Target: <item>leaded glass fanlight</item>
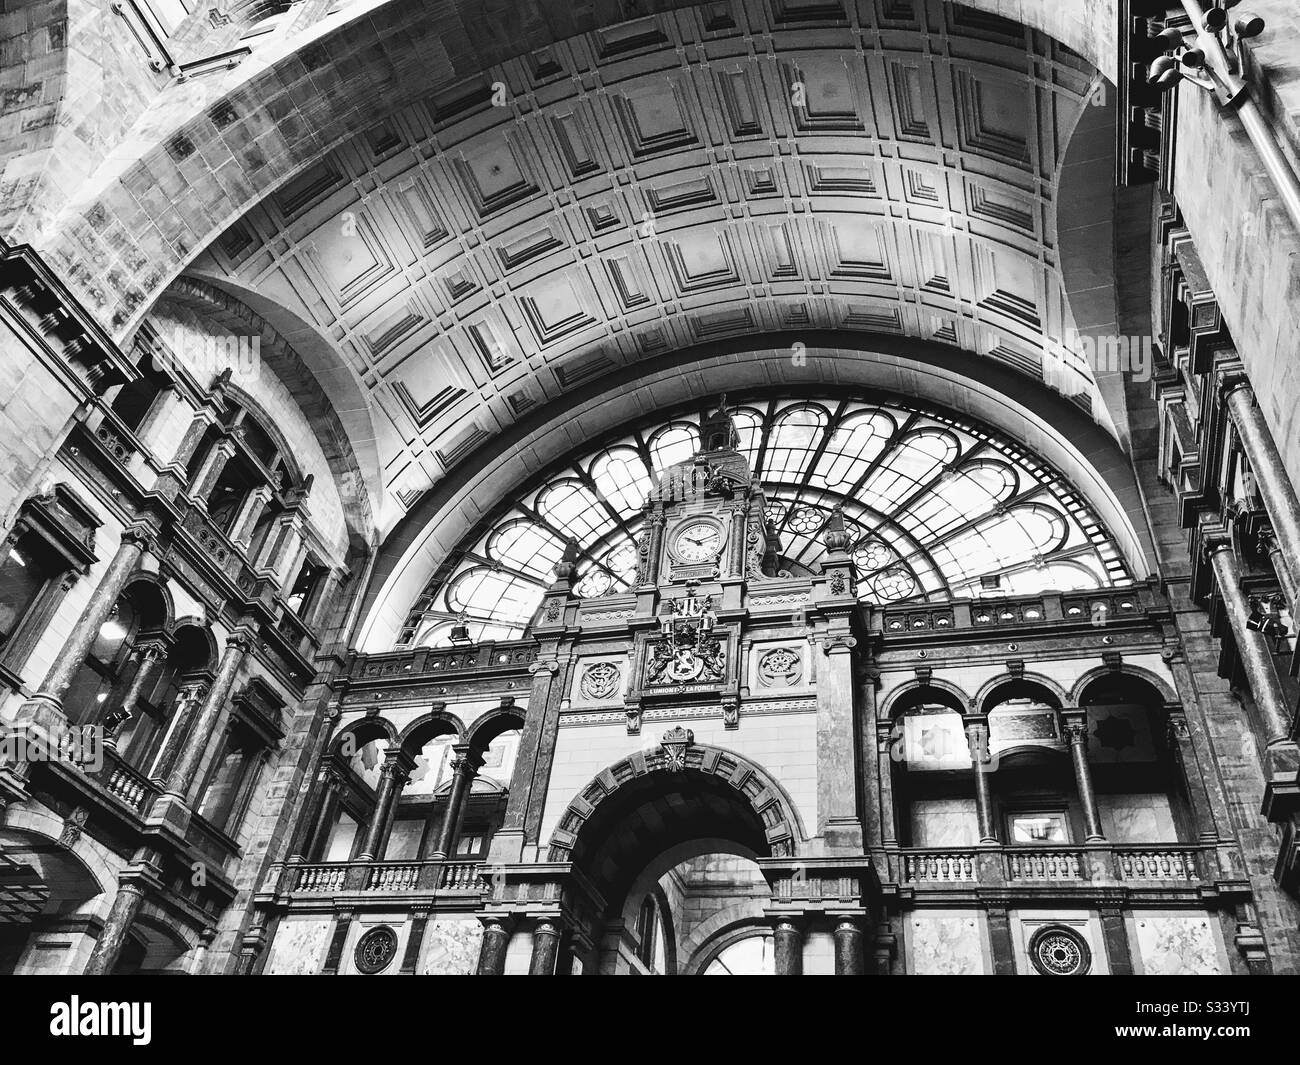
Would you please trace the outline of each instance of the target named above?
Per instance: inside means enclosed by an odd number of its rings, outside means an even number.
[[[898,401],[755,399],[730,406],[742,450],[763,487],[768,514],[782,540],[780,571],[793,577],[816,572],[824,549],[820,534],[834,507],[842,506],[863,601],[885,603],[1099,588],[1131,583],[1114,541],[1076,490],[1037,457],[985,428]],[[664,468],[690,459],[699,447],[699,416],[687,415],[646,425],[576,457],[540,479],[461,548],[430,590],[416,643],[446,644],[455,618],[464,614],[471,640],[519,638],[533,615],[569,538],[580,545],[578,595],[594,597],[631,590],[644,498]]]

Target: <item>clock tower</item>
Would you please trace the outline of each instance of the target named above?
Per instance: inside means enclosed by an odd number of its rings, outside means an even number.
[[[645,501],[645,530],[638,548],[638,588],[660,587],[666,590],[688,584],[730,583],[763,576],[775,576],[779,546],[773,530],[766,524],[762,489],[754,479],[748,461],[739,448],[739,436],[721,398],[701,422],[700,449],[691,459],[665,468]]]
[[[638,732],[641,708],[660,701],[719,702],[727,727],[737,726],[740,682],[738,664],[743,592],[746,581],[776,576],[779,546],[774,530],[767,525],[763,492],[739,446],[739,436],[721,397],[701,422],[700,448],[690,459],[665,468],[644,504],[644,530],[638,548],[637,592],[640,610],[659,619],[656,628],[638,633],[633,682],[627,694],[628,730]]]

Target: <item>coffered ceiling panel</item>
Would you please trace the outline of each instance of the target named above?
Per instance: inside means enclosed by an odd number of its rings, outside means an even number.
[[[403,109],[336,149],[240,219],[190,267],[197,276],[277,300],[330,341],[370,398],[381,452],[386,529],[472,448],[529,410],[640,359],[678,347],[753,332],[847,329],[936,340],[1009,365],[1040,382],[1045,350],[1057,355],[1069,325],[1054,231],[1056,177],[1060,159],[1096,74],[1083,59],[1041,34],[968,8],[881,0],[865,16],[834,3],[750,0],[666,12],[561,42]],[[1051,378],[1090,412],[1097,393],[1086,366],[1077,361]]]

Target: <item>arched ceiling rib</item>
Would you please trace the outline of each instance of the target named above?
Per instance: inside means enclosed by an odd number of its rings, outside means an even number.
[[[281,304],[332,341],[371,402],[384,487],[379,526],[385,530],[468,452],[520,416],[581,384],[665,350],[736,335],[779,330],[848,329],[933,340],[1001,361],[1037,381],[1045,376],[1111,427],[1087,365],[1060,352],[1071,321],[1061,280],[1055,226],[1055,185],[1064,147],[1095,77],[1087,63],[1051,39],[969,8],[938,3],[876,5],[849,22],[816,16],[826,7],[754,0],[643,18],[558,43],[399,110],[302,172],[229,228],[191,268],[198,275],[239,285]]]

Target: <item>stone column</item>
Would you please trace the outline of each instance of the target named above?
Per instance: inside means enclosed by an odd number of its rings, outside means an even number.
[[[137,667],[118,710],[103,722],[106,744],[116,747],[115,737],[134,716],[134,707],[150,678],[155,674],[157,666],[166,657],[167,649],[161,640],[149,640],[138,643],[131,653],[137,659]]]
[[[1171,750],[1182,773],[1195,827],[1200,841],[1206,843],[1215,843],[1219,840],[1211,798],[1196,752],[1188,721],[1182,709],[1175,706],[1167,708],[1167,731]]]
[[[966,737],[971,753],[980,840],[980,844],[995,844],[999,842],[995,826],[989,779],[992,769],[989,739],[989,727],[987,714],[966,714],[963,718]]]
[[[506,955],[510,939],[510,929],[506,919],[498,917],[483,917],[482,919],[485,928],[476,975],[504,975]]]
[[[557,919],[549,918],[541,918],[534,927],[529,971],[529,975],[555,975],[558,952],[562,931],[561,923]]]
[[[801,929],[796,920],[790,917],[779,917],[774,922],[775,975],[803,975],[803,937]]]
[[[234,454],[236,449],[233,441],[223,438],[215,443],[205,457],[194,475],[188,494],[191,499],[197,502],[204,501],[211,492],[229,460]]]
[[[863,935],[859,918],[845,916],[838,919],[833,933],[835,966],[835,975],[863,975],[865,971],[863,944]]]
[[[128,934],[141,906],[147,889],[159,886],[157,860],[151,852],[144,852],[119,876],[119,887],[103,927],[83,971],[83,975],[109,975],[117,963]]]
[[[748,525],[748,504],[743,500],[736,500],[728,508],[730,522],[727,567],[728,574],[733,577],[743,577],[745,573],[746,559],[746,544]]]
[[[653,585],[657,582],[662,552],[664,531],[666,520],[661,504],[656,504],[647,522],[648,528],[646,555],[643,561],[638,583],[642,585]]]
[[[861,852],[863,845],[862,825],[858,814],[854,722],[854,650],[857,639],[844,633],[825,636],[820,644],[825,657],[818,665],[816,694],[817,710],[817,790],[818,830],[829,852]]]
[[[558,662],[540,659],[529,667],[532,674],[531,689],[507,798],[507,805],[500,830],[494,835],[490,846],[489,861],[494,864],[512,864],[521,860],[531,811],[537,810],[535,818],[539,823],[550,770],[545,754],[554,747],[553,733],[558,723],[558,706],[561,697]]]
[[[1267,791],[1271,794],[1277,784],[1289,791],[1295,788],[1300,762],[1295,742],[1290,739],[1290,715],[1265,636],[1247,627],[1250,606],[1242,590],[1240,567],[1230,542],[1226,540],[1211,541],[1206,548],[1242,664],[1246,674],[1257,713],[1253,727],[1263,755]],[[1266,806],[1272,799],[1266,795]]]
[[[148,818],[150,824],[166,824],[174,834],[182,836],[188,827],[191,814],[190,804],[197,786],[199,769],[214,737],[221,734],[228,709],[228,701],[240,669],[253,644],[255,633],[250,625],[244,624],[234,630],[228,638],[215,678],[187,733],[179,739],[179,747],[175,762],[167,777],[163,793],[155,801]]]
[[[52,664],[35,698],[61,708],[61,700],[84,661],[99,632],[131,576],[136,572],[143,553],[154,544],[157,531],[152,525],[137,523],[123,531],[119,548],[110,562],[77,622]]]
[[[483,753],[468,744],[457,744],[452,747],[453,757],[451,764],[453,775],[446,813],[441,827],[437,846],[431,855],[432,859],[444,859],[453,854],[457,842],[466,799],[474,778],[484,762]]]
[[[193,718],[205,700],[208,689],[207,681],[191,681],[181,686],[172,706],[164,737],[148,773],[149,778],[165,788],[166,779],[185,740],[189,733]]]
[[[1104,842],[1087,753],[1087,711],[1072,709],[1062,710],[1063,730],[1069,744],[1078,793],[1085,820],[1086,842]]]
[[[333,827],[341,797],[343,779],[339,767],[328,762],[321,770],[323,793],[316,815],[313,830],[305,852],[309,861],[323,861]]]
[[[257,521],[273,493],[269,486],[262,485],[250,492],[241,505],[230,528],[229,537],[237,545],[246,551]]]
[[[881,844],[887,848],[897,844],[897,828],[893,792],[893,764],[896,739],[895,733],[896,723],[885,721],[876,721],[876,736],[880,814]]]
[[[1259,552],[1269,559],[1277,577],[1287,604],[1287,609],[1291,613],[1293,626],[1300,623],[1296,613],[1300,612],[1300,591],[1292,574],[1277,538],[1270,527],[1263,527],[1259,534]]]
[[[380,773],[380,781],[374,809],[367,827],[361,852],[357,856],[357,861],[382,860],[390,834],[402,790],[414,765],[414,758],[404,750],[390,748],[385,755],[385,760]]]
[[[1300,505],[1282,459],[1255,399],[1253,390],[1244,378],[1239,378],[1226,388],[1224,394],[1229,414],[1260,490],[1262,500],[1281,548],[1284,567],[1289,569],[1292,588],[1300,581]]]

